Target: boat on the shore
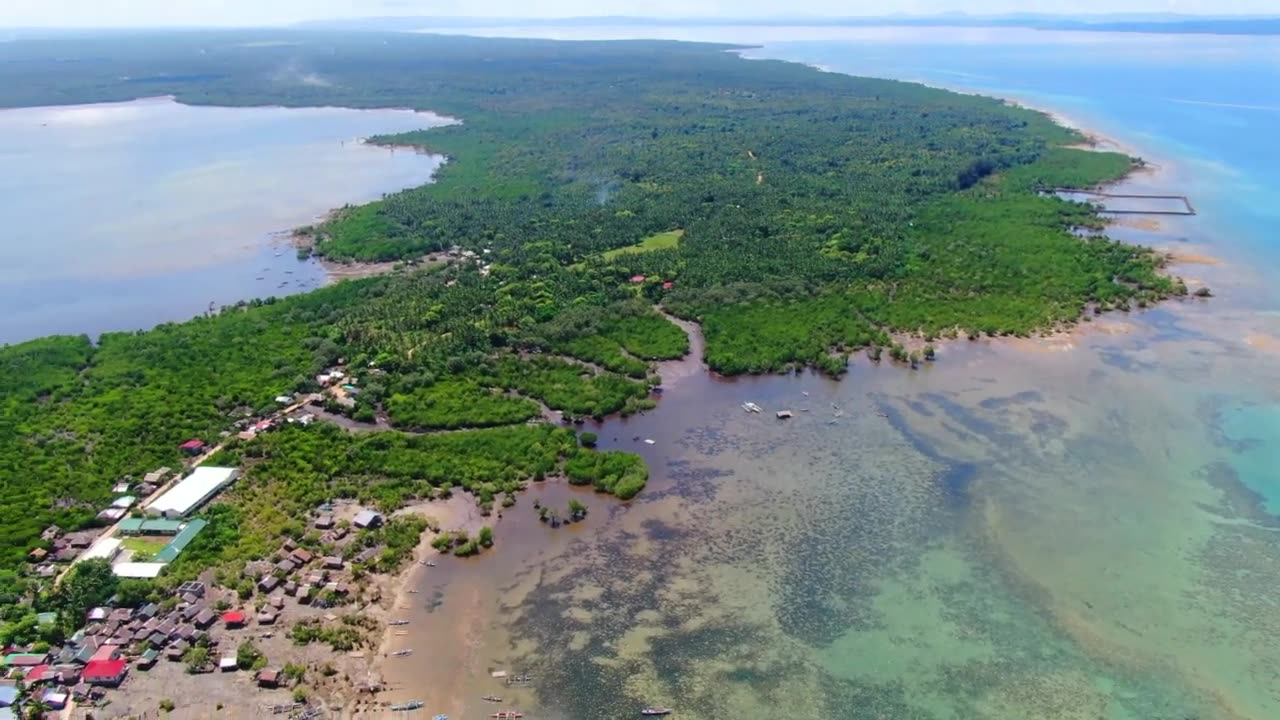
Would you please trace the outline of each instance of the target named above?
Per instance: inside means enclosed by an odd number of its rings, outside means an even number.
[[[389,626],[399,626],[408,625],[411,621],[404,619],[398,619],[387,622]]]
[[[501,710],[491,714],[490,718],[511,719],[523,718],[523,713],[518,711],[510,710]]]
[[[400,650],[397,650],[390,653],[390,657],[402,657],[411,655],[414,651],[411,649],[404,649]]]
[[[670,708],[645,708],[640,711],[641,716],[656,717],[664,717],[673,713],[674,711]]]
[[[410,711],[422,708],[425,703],[418,700],[414,700],[404,703],[390,706],[390,710],[395,711]]]
[[[491,695],[486,695],[482,697],[482,700],[489,702],[502,702],[502,697]]]

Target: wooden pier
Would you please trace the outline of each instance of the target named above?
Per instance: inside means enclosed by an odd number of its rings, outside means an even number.
[[[1138,194],[1110,193],[1093,190],[1054,187],[1056,188],[1042,188],[1041,192],[1060,194],[1065,193],[1109,199],[1124,200],[1124,199],[1178,201],[1182,203],[1185,209],[1179,210],[1168,209],[1164,210],[1111,209],[1104,206],[1099,208],[1100,212],[1116,214],[1173,215],[1180,216],[1195,216],[1197,212],[1187,196],[1183,195],[1163,194]]]

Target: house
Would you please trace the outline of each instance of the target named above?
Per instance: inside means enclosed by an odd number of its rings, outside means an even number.
[[[328,556],[323,559],[323,568],[330,570],[341,570],[345,564],[340,556]]]
[[[232,672],[238,670],[238,664],[235,656],[224,656],[219,661],[218,667],[221,672]]]
[[[133,611],[128,608],[117,608],[112,610],[108,618],[108,622],[126,623],[132,619],[133,615]]]
[[[285,574],[289,573],[296,569],[297,565],[291,558],[284,558],[275,564],[274,569]]]
[[[0,686],[0,707],[10,707],[18,700],[19,694],[16,687],[12,686]]]
[[[160,609],[159,605],[155,603],[149,603],[138,610],[138,616],[148,620],[155,618],[158,613],[159,613]]]
[[[89,610],[86,616],[86,620],[92,622],[101,622],[106,620],[109,615],[109,609],[102,607],[96,607]]]
[[[301,548],[297,548],[290,553],[290,558],[300,565],[308,563],[314,558],[314,555],[308,550]]]
[[[222,615],[222,619],[227,628],[238,628],[245,625],[247,618],[243,612],[234,610],[226,612]]]
[[[113,660],[95,660],[86,665],[81,677],[84,682],[93,685],[100,685],[114,687],[119,685],[127,675],[128,665],[124,660],[117,659]]]
[[[96,520],[103,525],[109,525],[118,521],[125,517],[127,510],[123,508],[111,507],[100,511],[96,516]]]
[[[265,610],[256,616],[256,620],[259,625],[274,625],[277,616],[274,612]]]
[[[93,531],[84,531],[70,534],[65,537],[68,547],[79,549],[85,549],[91,546],[97,536],[97,532]]]
[[[79,682],[80,678],[80,667],[70,664],[59,664],[52,667],[52,671],[56,677],[58,682],[63,685],[73,685]]]
[[[670,281],[662,282],[662,290],[668,290],[673,289],[674,283]]]
[[[375,529],[383,525],[384,519],[382,515],[372,510],[362,510],[356,514],[352,522],[356,527],[364,529]]]
[[[129,495],[124,495],[117,498],[110,504],[114,508],[127,509],[133,506],[137,501],[136,497]]]
[[[307,604],[310,602],[312,595],[312,587],[301,587],[297,593],[297,602],[300,604]]]
[[[377,558],[381,551],[381,547],[371,547],[362,551],[353,558],[353,562],[360,564],[367,564],[377,559]]]
[[[44,682],[51,682],[56,679],[50,665],[42,664],[33,667],[27,672],[23,678],[24,682],[29,686]]]
[[[61,710],[65,708],[69,700],[69,694],[63,691],[51,688],[43,693],[42,700],[44,704],[53,710]]]
[[[271,607],[277,610],[283,609],[285,602],[283,595],[272,595],[268,601]]]
[[[205,448],[205,443],[199,439],[191,439],[179,445],[179,449],[185,454],[191,456],[195,456],[201,454]]]
[[[322,571],[316,571],[307,576],[306,580],[307,584],[313,587],[318,587],[323,586],[326,580],[326,573]]]
[[[315,528],[321,530],[326,530],[331,529],[334,525],[334,520],[332,514],[323,514],[318,517],[315,522]]]
[[[119,659],[120,654],[119,645],[104,644],[95,651],[89,659],[89,663],[100,661],[107,661]]]
[[[144,652],[137,662],[138,669],[147,670],[154,666],[160,655],[160,651],[154,648],[150,648]]]
[[[28,554],[28,558],[31,562],[38,563],[44,560],[48,556],[48,552],[46,549],[37,547],[31,550]]]
[[[630,282],[633,284],[639,284],[644,283],[646,279],[644,275],[635,275],[630,278]]]
[[[290,596],[294,596],[298,590],[298,586],[297,582],[293,580],[288,580],[284,585],[283,590],[286,595]]]
[[[281,675],[280,671],[272,669],[265,669],[258,672],[256,676],[256,682],[260,687],[269,688],[274,688],[278,687]]]
[[[112,487],[112,494],[121,494],[126,493],[130,490],[131,484],[129,480],[121,480]]]
[[[167,659],[171,661],[181,661],[185,653],[188,648],[188,644],[184,641],[179,641],[167,649],[165,654]]]
[[[342,526],[334,529],[332,533],[334,540],[340,540],[347,536],[349,532],[348,527]]]
[[[280,579],[272,575],[268,575],[258,582],[258,587],[260,591],[268,593],[272,591],[280,585]]]
[[[171,469],[167,467],[162,467],[154,471],[146,474],[143,478],[143,482],[147,484],[156,485],[160,484],[171,472]]]
[[[216,617],[213,611],[207,608],[204,608],[196,615],[193,621],[194,625],[200,629],[206,629],[213,623]]]
[[[192,604],[178,612],[183,620],[190,622],[202,611],[206,608],[201,604]]]
[[[293,397],[288,395],[280,395],[275,397],[275,402],[282,405],[290,405],[293,401]]]
[[[4,656],[3,665],[7,667],[33,668],[45,664],[48,658],[48,654],[31,652],[26,653],[16,652]]]

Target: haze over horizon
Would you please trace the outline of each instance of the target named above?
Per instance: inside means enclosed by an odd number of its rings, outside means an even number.
[[[1118,4],[1109,0],[1076,0],[1070,13],[1061,13],[1061,3],[1039,0],[886,0],[850,3],[839,0],[796,0],[782,6],[774,0],[653,0],[640,8],[633,0],[548,0],[535,6],[516,0],[489,0],[480,6],[468,0],[279,0],[266,3],[249,0],[113,0],[9,0],[0,7],[0,27],[101,28],[196,26],[269,26],[321,20],[334,20],[389,16],[535,18],[598,16],[763,18],[772,17],[881,17],[898,14],[924,16],[958,13],[973,15],[1036,14],[1075,16],[1095,14],[1162,13],[1223,16],[1234,15],[1276,15],[1275,0],[1127,0]]]

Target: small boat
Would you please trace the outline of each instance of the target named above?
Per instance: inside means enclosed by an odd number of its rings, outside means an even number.
[[[411,589],[407,591],[407,593],[412,594],[417,594],[421,591],[415,589]]]
[[[424,705],[423,701],[413,700],[408,702],[391,706],[389,710],[396,711],[410,711],[422,708]]]
[[[395,631],[394,634],[396,636],[406,636],[408,635],[408,631],[401,630],[399,631]]]
[[[793,417],[793,413],[789,410],[781,410],[776,412],[777,419],[789,419]]]
[[[401,657],[408,656],[412,654],[412,649],[404,649],[400,650],[394,651],[390,653],[390,657]]]
[[[398,626],[407,625],[411,622],[408,620],[398,619],[387,622],[389,626]]]
[[[742,406],[745,411],[755,413],[761,413],[761,407],[756,404],[752,402],[744,402]]]
[[[485,695],[482,699],[488,702],[501,702],[502,698],[498,696],[490,695]]]
[[[655,440],[648,438],[644,440],[644,443],[649,445],[653,445],[655,444]]]
[[[517,719],[523,717],[523,713],[518,711],[510,710],[502,710],[493,713],[489,716],[492,718],[509,719]]]
[[[645,708],[640,711],[641,716],[654,717],[663,717],[671,714],[675,711],[669,708]]]
[[[435,715],[432,720],[448,720],[448,716],[446,715]]]
[[[425,561],[421,561],[421,564],[428,567],[435,567],[438,565],[433,561],[427,560]]]

